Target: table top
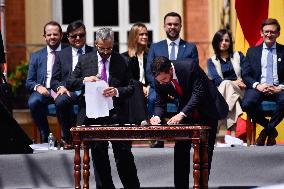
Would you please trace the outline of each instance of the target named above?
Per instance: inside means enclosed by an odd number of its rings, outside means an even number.
[[[78,139],[86,141],[93,140],[149,140],[153,140],[157,139],[162,140],[179,140],[200,139],[210,128],[209,126],[201,125],[194,125],[182,124],[184,125],[178,124],[180,125],[142,125],[144,126],[138,125],[108,125],[104,126],[102,125],[82,126],[72,127],[70,131],[75,135],[80,135]]]

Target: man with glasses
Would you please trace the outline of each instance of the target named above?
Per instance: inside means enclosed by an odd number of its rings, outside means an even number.
[[[197,64],[199,63],[198,56],[198,52],[195,44],[186,41],[180,38],[180,33],[182,26],[182,21],[181,17],[178,13],[174,12],[168,12],[164,17],[164,30],[166,34],[167,38],[166,39],[156,43],[153,43],[150,48],[148,55],[147,60],[146,76],[150,84],[150,88],[148,98],[148,112],[151,117],[154,113],[154,106],[156,97],[156,93],[154,87],[154,78],[151,72],[151,65],[154,58],[158,56],[162,56],[167,57],[171,60],[181,60],[185,59],[190,58],[194,59]],[[161,141],[157,141],[150,146],[153,147],[163,147],[164,143]]]
[[[64,149],[68,149],[72,148],[72,142],[71,137],[70,128],[75,125],[73,105],[78,103],[78,97],[81,93],[79,91],[71,92],[66,89],[66,81],[68,77],[75,68],[77,64],[79,56],[81,56],[92,51],[93,47],[86,45],[86,32],[85,25],[80,21],[74,21],[68,25],[66,33],[69,41],[70,46],[57,53],[54,64],[52,73],[51,86],[52,90],[56,92],[54,96],[55,100],[56,111],[60,116],[59,120],[62,128],[62,141]]]
[[[280,25],[276,19],[269,18],[262,22],[260,34],[263,39],[263,43],[255,47],[249,48],[246,55],[246,61],[243,68],[242,77],[247,87],[242,104],[244,110],[257,123],[264,127],[256,141],[256,145],[262,146],[266,144],[268,146],[275,145],[276,141],[275,138],[279,135],[275,128],[281,121],[284,116],[284,46],[276,42],[276,40],[280,34]],[[277,107],[275,111],[274,111],[270,120],[266,119],[260,108],[260,103],[265,100],[276,101]]]
[[[67,80],[67,88],[71,91],[82,90],[83,95],[80,96],[79,103],[79,108],[80,110],[77,119],[77,125],[101,125],[120,124],[127,123],[128,119],[128,114],[127,97],[133,93],[134,87],[135,86],[129,85],[130,77],[124,57],[117,53],[112,51],[114,39],[114,32],[109,28],[101,28],[96,33],[95,45],[97,50],[80,57],[77,65],[75,69]],[[114,155],[118,173],[124,188],[133,189],[137,189],[141,187],[137,176],[137,172],[133,155],[131,151],[131,142],[127,141],[114,141],[112,145]],[[86,115],[86,108],[84,92],[86,82],[95,82],[99,80],[104,80],[110,85],[103,90],[103,95],[106,97],[112,97],[114,108],[108,113],[111,116],[95,118],[88,118]],[[109,158],[108,153],[108,141],[97,141],[92,143],[91,150],[92,157],[95,174],[96,184],[96,189],[115,189],[112,178]]]
[[[43,36],[46,42],[47,46],[39,51],[32,53],[30,60],[28,73],[26,83],[26,87],[31,93],[28,103],[32,117],[36,125],[39,129],[41,142],[47,142],[50,131],[47,118],[47,108],[49,103],[55,103],[51,95],[50,83],[52,74],[52,67],[54,63],[55,54],[62,49],[61,40],[63,35],[61,27],[58,23],[54,21],[49,21],[44,27],[44,34]]]

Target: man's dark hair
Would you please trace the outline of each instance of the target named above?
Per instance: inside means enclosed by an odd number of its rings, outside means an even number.
[[[180,15],[178,13],[174,12],[171,12],[167,13],[164,17],[164,24],[166,19],[166,18],[170,16],[173,17],[178,17],[180,21],[180,23],[182,23],[182,19]]]
[[[212,42],[212,46],[217,57],[220,56],[220,42],[221,42],[224,35],[227,34],[228,34],[230,40],[230,44],[228,50],[229,55],[232,56],[233,54],[233,47],[232,36],[230,32],[228,30],[224,29],[221,29],[217,31],[214,36]]]
[[[50,25],[57,26],[59,29],[60,34],[62,34],[62,29],[59,23],[55,21],[50,21],[44,25],[44,36],[46,34],[46,30],[45,30],[48,25]]]
[[[78,20],[71,22],[68,26],[66,31],[67,35],[68,35],[75,30],[82,27],[84,30],[85,31],[86,31],[85,26],[81,20]]]
[[[273,18],[269,18],[264,20],[263,21],[261,25],[261,30],[263,30],[263,27],[267,25],[275,25],[278,32],[280,32],[281,27],[280,26],[279,22],[277,21],[278,20]]]
[[[169,73],[169,71],[172,65],[171,66],[171,61],[166,57],[162,56],[158,56],[154,58],[152,64],[151,63],[151,67],[152,75],[153,73],[154,77],[157,77],[160,73],[164,72],[162,73]]]

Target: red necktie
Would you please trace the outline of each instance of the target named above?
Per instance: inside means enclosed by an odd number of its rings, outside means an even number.
[[[176,92],[179,96],[183,96],[183,92],[181,87],[177,81],[176,79],[172,79],[172,82],[174,85]]]

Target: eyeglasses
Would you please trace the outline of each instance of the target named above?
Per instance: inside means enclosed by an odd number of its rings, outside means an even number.
[[[109,52],[113,51],[112,50],[112,48],[105,48],[99,47],[97,44],[96,46],[98,51],[102,53]]]
[[[73,38],[71,39],[76,39],[78,36],[80,39],[86,36],[86,34],[85,33],[81,33],[79,34],[70,35],[67,37]]]
[[[266,30],[264,30],[263,33],[264,34],[266,35],[270,33],[271,35],[275,35],[279,32],[278,31]]]

